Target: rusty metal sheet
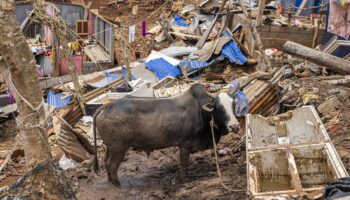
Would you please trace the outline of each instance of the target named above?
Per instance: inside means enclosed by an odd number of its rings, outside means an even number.
[[[67,157],[71,158],[79,162],[90,159],[94,152],[92,150],[92,146],[87,139],[82,136],[78,133],[72,130],[69,126],[71,126],[78,122],[83,116],[83,115],[77,103],[63,118],[69,125],[62,124],[61,130],[58,136],[58,143],[61,149],[63,150]],[[126,80],[123,78],[115,81],[103,87],[94,90],[84,95],[84,100],[87,102],[109,90],[114,87],[124,84]]]

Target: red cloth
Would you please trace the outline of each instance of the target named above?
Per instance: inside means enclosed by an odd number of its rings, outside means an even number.
[[[73,62],[77,70],[77,72],[81,74],[82,73],[83,63],[83,55],[74,55],[73,57],[72,55]],[[68,63],[65,57],[62,57],[61,60],[61,64],[60,69],[61,75],[66,75],[70,73]]]

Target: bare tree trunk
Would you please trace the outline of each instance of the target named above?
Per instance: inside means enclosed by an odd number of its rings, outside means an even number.
[[[283,51],[289,54],[306,60],[335,71],[339,72],[343,74],[350,74],[350,61],[322,52],[319,51],[290,41],[288,41],[284,44],[283,49]]]
[[[18,107],[19,115],[17,119],[21,132],[25,154],[26,162],[28,170],[32,170],[28,178],[19,183],[23,186],[18,195],[18,190],[16,196],[23,196],[32,199],[64,199],[60,193],[61,186],[55,174],[55,171],[51,163],[51,154],[46,127],[47,122],[43,99],[36,70],[36,64],[32,53],[26,42],[23,34],[20,29],[15,13],[15,4],[13,0],[2,0],[0,4],[0,54],[4,60],[5,64],[0,70],[8,78],[6,78],[15,97]]]

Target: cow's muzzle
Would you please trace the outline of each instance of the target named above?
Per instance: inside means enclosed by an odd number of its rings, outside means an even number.
[[[240,130],[240,126],[238,125],[229,125],[229,132],[231,132],[238,133]]]

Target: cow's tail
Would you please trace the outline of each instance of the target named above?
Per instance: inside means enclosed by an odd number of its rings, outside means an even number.
[[[93,118],[93,126],[94,142],[94,153],[93,168],[96,174],[98,174],[99,170],[99,165],[97,153],[97,137],[96,133],[97,135],[96,119],[99,114],[101,109],[98,109],[95,114]]]

